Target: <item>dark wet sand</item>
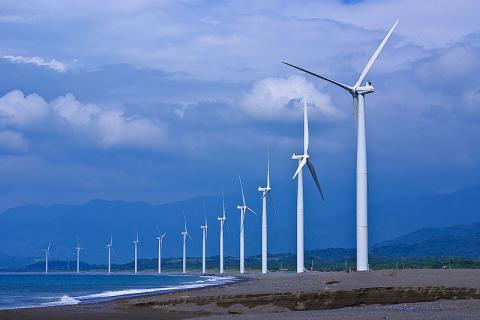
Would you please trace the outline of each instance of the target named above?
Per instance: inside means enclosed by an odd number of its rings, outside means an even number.
[[[266,275],[254,274],[246,275],[243,281],[235,284],[164,294],[121,299],[110,302],[84,305],[4,311],[0,311],[0,319],[50,319],[54,320],[61,319],[184,319],[188,318],[209,319],[346,319],[480,319],[480,270],[384,270],[378,271],[348,273],[342,272],[311,272],[302,274],[286,273],[273,273]]]

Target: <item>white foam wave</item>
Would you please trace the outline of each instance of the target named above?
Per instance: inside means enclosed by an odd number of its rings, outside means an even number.
[[[81,302],[77,299],[73,297],[67,296],[69,295],[65,295],[61,297],[60,298],[60,299],[56,301],[45,303],[42,304],[42,306],[56,306],[71,305],[75,305]]]

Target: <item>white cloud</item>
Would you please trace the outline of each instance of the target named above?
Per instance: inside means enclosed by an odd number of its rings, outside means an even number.
[[[94,104],[89,103],[85,104],[79,101],[71,94],[59,97],[48,104],[43,98],[35,94],[26,96],[18,89],[0,97],[0,125],[5,128],[14,128],[18,130],[50,130],[52,126],[56,126],[62,134],[68,134],[61,130],[66,125],[75,136],[80,139],[88,139],[103,148],[125,148],[157,150],[165,145],[167,132],[165,125],[152,122],[151,120],[138,116],[127,116],[123,110],[115,109],[106,109]],[[7,140],[13,145],[22,146],[21,133],[8,131],[0,139],[0,145]]]
[[[287,78],[276,78],[272,77],[262,79],[254,83],[251,90],[246,94],[241,103],[244,108],[249,114],[258,119],[281,120],[294,120],[298,119],[299,111],[302,105],[298,103],[301,99],[306,98],[308,103],[311,107],[311,115],[318,113],[325,119],[337,118],[339,114],[333,106],[329,96],[319,91],[312,83],[307,81],[304,77],[298,76],[291,76]]]
[[[24,64],[33,64],[41,67],[45,67],[52,70],[59,72],[65,72],[67,70],[67,66],[63,63],[56,60],[57,59],[46,60],[40,57],[29,57],[9,55],[3,55],[2,57],[7,60],[13,63]]]
[[[49,112],[49,107],[47,103],[43,98],[36,94],[32,94],[25,96],[20,90],[15,90],[10,92],[9,92],[0,98],[0,123],[5,126],[24,127],[37,122],[41,122],[46,117]]]

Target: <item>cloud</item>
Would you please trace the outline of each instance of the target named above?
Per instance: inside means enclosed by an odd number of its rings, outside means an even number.
[[[310,106],[312,106],[311,111],[313,114],[318,113],[325,119],[337,118],[339,114],[333,106],[329,96],[317,90],[317,88],[303,77],[299,76],[291,76],[286,78],[277,78],[271,77],[262,79],[255,82],[250,91],[246,94],[241,103],[247,112],[254,117],[259,119],[278,120],[298,120],[299,111],[303,106],[299,101],[305,98]]]
[[[14,90],[0,97],[0,123],[3,128],[15,128],[18,132],[5,131],[0,144],[10,141],[10,145],[22,146],[21,131],[39,131],[44,132],[48,131],[66,135],[70,132],[75,139],[88,140],[103,148],[118,148],[148,150],[158,150],[165,145],[167,132],[165,124],[154,123],[150,120],[137,115],[129,116],[121,109],[110,109],[91,103],[82,103],[71,94],[59,97],[49,103],[38,95],[34,94],[25,96],[20,90]],[[66,137],[58,137],[62,140]],[[66,126],[67,131],[63,130]]]
[[[19,90],[15,90],[10,92],[9,92],[0,98],[0,123],[6,127],[25,127],[35,123],[39,123],[49,114],[49,106],[42,97],[36,94],[33,94],[26,96]]]
[[[33,64],[38,66],[47,68],[61,73],[67,71],[67,66],[61,62],[57,61],[56,59],[46,60],[40,57],[29,57],[9,55],[4,55],[1,57],[13,63],[24,64]]]

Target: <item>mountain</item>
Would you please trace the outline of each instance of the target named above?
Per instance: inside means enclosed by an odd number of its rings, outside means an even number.
[[[441,256],[446,257],[450,256],[475,258],[476,260],[480,255],[480,223],[471,223],[442,228],[423,228],[396,238],[378,243],[371,249],[375,255],[387,257],[416,256]]]
[[[51,242],[51,260],[74,260],[77,238],[84,249],[81,253],[82,260],[94,264],[104,264],[107,256],[105,246],[112,234],[115,253],[113,263],[125,263],[133,259],[133,241],[138,231],[140,238],[139,255],[142,259],[156,257],[157,243],[155,238],[157,230],[167,233],[163,251],[164,257],[178,257],[181,253],[181,232],[183,228],[183,211],[186,215],[188,228],[193,239],[187,243],[188,256],[201,256],[201,225],[205,208],[209,221],[209,242],[207,248],[207,255],[218,255],[218,217],[221,213],[222,199],[220,195],[195,198],[179,202],[155,205],[143,202],[108,201],[97,199],[84,204],[58,204],[46,207],[35,205],[22,206],[9,209],[0,214],[0,255],[43,259],[43,249]],[[371,200],[369,214],[369,239],[371,244],[388,240],[419,229],[428,228],[418,232],[418,236],[452,225],[472,223],[479,220],[477,212],[480,207],[480,183],[468,188],[447,194],[438,194],[412,198],[392,199],[376,203]],[[320,202],[318,194],[309,193],[308,188],[305,193],[308,200],[305,204],[305,242],[307,250],[335,247],[353,248],[355,244],[355,222],[354,201],[349,201],[344,207],[331,202]],[[277,189],[274,195],[276,212],[269,212],[269,249],[270,253],[295,252],[295,209],[295,202],[289,197],[281,197],[286,193]],[[225,255],[238,256],[238,245],[239,215],[236,206],[239,199],[238,194],[227,194],[225,199],[227,211],[227,222],[225,226]],[[246,256],[259,255],[261,248],[261,217],[248,214],[245,220]],[[422,252],[424,245],[420,242],[401,244],[401,240],[396,244],[390,241],[374,247],[382,255],[386,255],[389,251],[402,253],[400,246],[405,245],[404,252]],[[250,187],[246,197],[256,212],[261,213],[259,194]],[[454,249],[453,238],[448,234],[445,239]],[[23,260],[17,265],[25,265]],[[413,237],[409,235],[405,240]]]

